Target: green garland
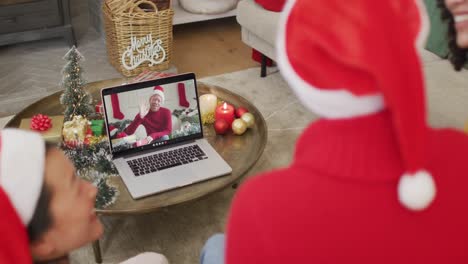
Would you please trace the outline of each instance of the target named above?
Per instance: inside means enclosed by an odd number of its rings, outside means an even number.
[[[108,141],[104,138],[98,143],[90,145],[70,146],[63,144],[60,145],[61,148],[74,164],[78,176],[93,183],[98,188],[98,192],[95,205],[96,209],[102,209],[115,202],[118,192],[117,188],[109,185],[107,179],[110,177],[119,174],[111,160]]]

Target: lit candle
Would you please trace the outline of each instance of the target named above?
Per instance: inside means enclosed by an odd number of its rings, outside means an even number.
[[[235,118],[235,110],[234,106],[230,105],[225,102],[223,104],[218,106],[216,109],[215,114],[215,118],[216,120],[220,119],[224,119],[228,124],[230,127]]]

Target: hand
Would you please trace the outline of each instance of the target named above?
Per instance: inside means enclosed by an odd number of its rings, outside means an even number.
[[[140,113],[140,117],[143,118],[148,114],[150,109],[149,105],[147,101],[141,101],[139,107]]]

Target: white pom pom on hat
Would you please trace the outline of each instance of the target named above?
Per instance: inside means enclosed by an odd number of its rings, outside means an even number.
[[[407,208],[414,211],[420,211],[425,209],[431,204],[434,199],[436,195],[436,186],[432,177],[427,171],[421,170],[411,174],[406,173],[399,179],[398,186],[398,198],[401,204]]]
[[[418,0],[396,4],[391,1],[378,2],[370,1],[359,2],[360,12],[355,12],[357,7],[353,5],[345,5],[338,1],[305,1],[288,0],[282,13],[277,43],[278,66],[285,79],[304,105],[317,114],[328,119],[349,119],[376,113],[386,108],[391,112],[393,127],[405,172],[399,179],[397,190],[398,198],[401,205],[412,211],[420,211],[428,208],[436,197],[436,184],[430,173],[424,169],[427,163],[426,148],[428,139],[424,91],[424,78],[418,50],[423,48],[428,32],[428,21],[422,1]],[[406,27],[395,27],[395,21],[405,21]],[[392,35],[392,42],[388,41],[388,35]],[[310,10],[314,10],[314,15],[310,15]],[[334,21],[330,25],[325,21]],[[401,63],[403,57],[406,63]]]
[[[43,184],[45,164],[45,143],[41,135],[37,133],[16,129],[5,129],[0,132],[0,187],[4,190],[13,206],[16,210],[23,224],[27,226],[31,220],[37,204]]]

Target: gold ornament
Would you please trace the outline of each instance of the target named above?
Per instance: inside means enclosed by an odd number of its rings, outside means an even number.
[[[80,142],[84,141],[86,134],[88,124],[88,120],[86,120],[83,116],[77,115],[79,116],[74,116],[73,119],[64,123],[62,132],[63,138],[65,142],[69,141],[73,141],[76,140]]]
[[[255,119],[254,115],[248,112],[246,113],[244,113],[241,117],[241,118],[246,124],[248,128],[249,128],[253,127],[255,123]]]
[[[234,134],[238,135],[242,135],[246,130],[247,128],[247,124],[242,119],[238,118],[239,119],[235,119],[232,124],[232,129],[234,133]]]

